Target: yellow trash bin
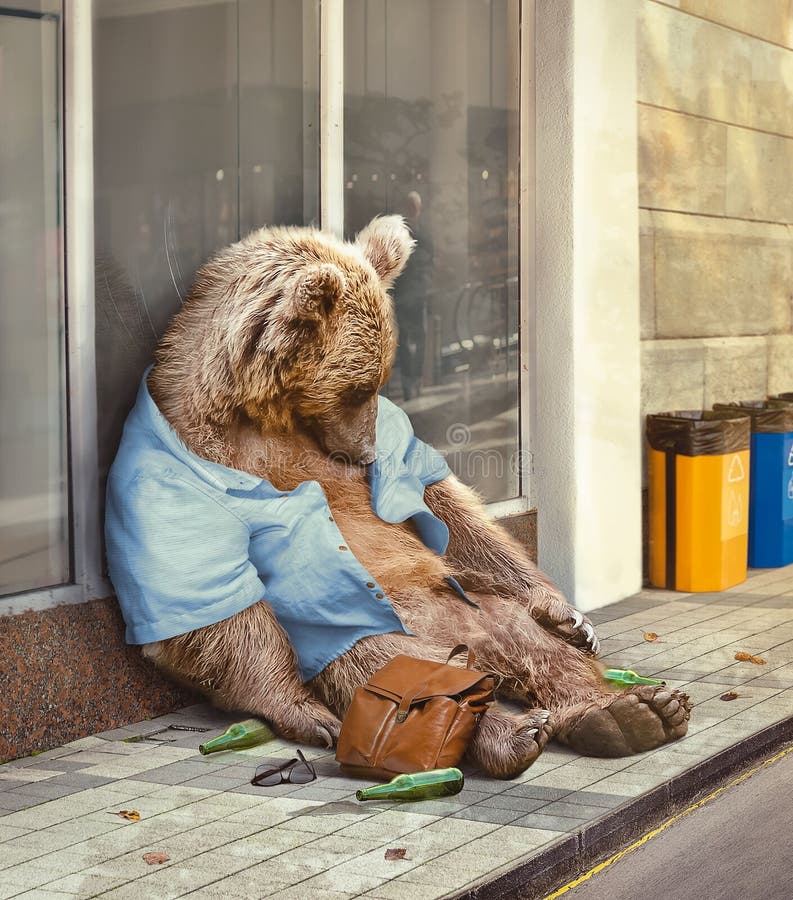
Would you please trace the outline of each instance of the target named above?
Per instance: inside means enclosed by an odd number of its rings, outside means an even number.
[[[688,592],[720,591],[744,581],[747,574],[750,436],[750,418],[727,411],[715,410],[674,412],[649,415],[647,419],[649,500],[650,581],[653,586]]]

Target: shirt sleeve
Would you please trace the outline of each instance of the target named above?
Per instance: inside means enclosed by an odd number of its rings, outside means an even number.
[[[177,477],[143,475],[121,484],[111,478],[108,488],[105,531],[109,571],[127,626],[127,642],[137,644],[166,639],[224,619],[264,598],[264,587],[249,557],[250,534],[247,524],[197,487]]]

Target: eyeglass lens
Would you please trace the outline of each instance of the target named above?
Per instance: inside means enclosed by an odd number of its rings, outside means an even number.
[[[313,781],[316,777],[305,759],[301,759],[281,770],[274,771],[262,778],[258,777],[267,771],[268,767],[264,766],[257,767],[253,783],[264,786],[274,786],[285,782],[297,784],[304,784]]]

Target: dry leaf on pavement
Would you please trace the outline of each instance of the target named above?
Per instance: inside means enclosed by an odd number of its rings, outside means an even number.
[[[757,665],[763,665],[767,662],[763,658],[755,656],[743,651],[740,651],[736,653],[734,658],[739,661],[743,661],[750,662]]]
[[[385,860],[393,860],[404,859],[406,855],[406,848],[388,848],[385,852]]]
[[[728,691],[720,696],[721,701],[732,701],[738,698],[739,694],[734,691]]]
[[[654,632],[645,632],[643,635],[644,640],[650,642],[655,642],[658,638],[658,634]]]
[[[111,813],[132,822],[138,822],[141,817],[140,813],[136,810],[122,810],[117,812]]]
[[[144,854],[142,858],[146,862],[151,865],[165,863],[163,862],[169,861],[170,858],[166,853],[155,851]]]

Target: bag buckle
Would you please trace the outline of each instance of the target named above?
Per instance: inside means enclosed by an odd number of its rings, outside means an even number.
[[[416,696],[419,696],[426,686],[426,681],[403,696],[397,709],[396,718],[396,722],[400,724],[406,721],[411,706]]]

